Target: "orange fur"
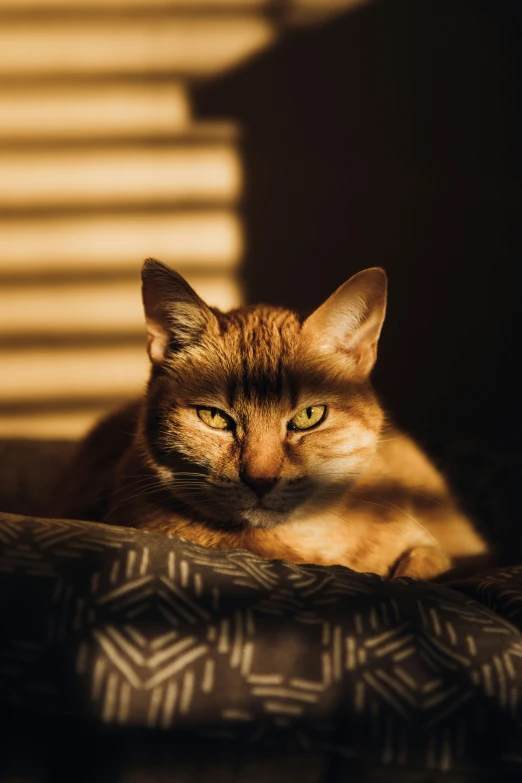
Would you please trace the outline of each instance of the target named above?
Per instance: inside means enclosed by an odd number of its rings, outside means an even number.
[[[488,547],[454,501],[444,479],[414,442],[388,424],[369,381],[385,311],[386,281],[383,270],[368,270],[352,278],[306,321],[288,310],[266,306],[243,308],[224,314],[207,307],[178,274],[151,260],[143,267],[144,297],[152,371],[146,397],[102,422],[82,445],[52,512],[64,516],[88,517],[178,535],[213,548],[243,547],[269,559],[283,559],[299,563],[338,564],[379,574],[431,579],[460,566],[479,567],[489,558]],[[308,430],[291,429],[294,415],[311,406],[325,406],[325,418]],[[197,415],[200,407],[220,410],[226,429],[214,429]]]

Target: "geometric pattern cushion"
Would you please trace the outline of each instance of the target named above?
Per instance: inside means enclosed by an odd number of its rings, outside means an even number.
[[[245,550],[210,550],[175,537],[98,524],[0,514],[0,702],[5,710],[21,710],[27,715],[86,717],[96,726],[144,728],[176,734],[185,730],[243,744],[295,752],[327,751],[372,760],[388,768],[437,770],[510,769],[522,763],[522,567],[506,569],[447,585],[401,579],[389,580],[339,567],[299,566],[281,561],[266,561]]]

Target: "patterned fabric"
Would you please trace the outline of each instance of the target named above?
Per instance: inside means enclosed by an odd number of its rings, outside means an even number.
[[[303,752],[329,750],[397,768],[440,770],[505,769],[522,762],[522,567],[506,569],[448,586],[361,574],[339,567],[296,566],[285,562],[267,562],[244,550],[212,551],[176,538],[103,525],[0,514],[1,578],[0,698],[4,708],[35,714],[88,717],[95,725],[200,733],[258,746]]]

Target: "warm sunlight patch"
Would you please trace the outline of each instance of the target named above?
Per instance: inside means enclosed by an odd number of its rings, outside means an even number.
[[[33,140],[36,127],[39,139],[75,139],[88,137],[92,139],[114,137],[122,138],[135,137],[140,134],[148,136],[165,135],[184,129],[188,125],[190,112],[185,90],[181,84],[174,83],[141,85],[115,85],[44,86],[36,90],[31,85],[5,87],[0,93],[0,140]]]
[[[153,146],[144,148],[138,145],[116,149],[61,150],[51,154],[47,151],[0,152],[0,206],[26,208],[59,205],[88,205],[113,202],[117,205],[159,203],[229,201],[237,199],[240,191],[240,167],[237,152],[227,146],[212,144],[204,146],[196,145],[191,148]]]
[[[0,364],[2,368],[2,383],[0,387],[0,401],[4,404],[60,399],[65,400],[117,397],[126,398],[141,392],[147,379],[148,360],[144,345],[103,348],[99,347],[60,349],[47,348],[40,350],[34,348],[21,351],[14,349],[0,350]]]
[[[39,270],[84,271],[138,268],[144,257],[155,256],[175,266],[182,264],[234,266],[240,257],[242,241],[239,219],[233,212],[226,210],[211,210],[200,212],[173,213],[169,212],[142,213],[122,215],[92,215],[6,219],[0,220],[0,272]]]
[[[63,337],[88,334],[105,336],[109,341],[112,334],[126,334],[145,335],[145,327],[139,280],[74,284],[56,284],[3,286],[0,290],[0,333],[10,337],[28,335],[36,338],[40,335],[58,335]],[[227,269],[219,273],[188,274],[187,278],[194,286],[200,295],[211,304],[225,310],[240,305],[239,285],[231,277]]]
[[[80,25],[75,20],[45,21],[32,26],[26,22],[6,21],[0,31],[0,69],[4,75],[35,75],[39,77],[66,72],[70,74],[124,74],[169,72],[173,73],[210,74],[231,67],[268,44],[275,34],[270,23],[258,17],[186,17],[176,18],[169,15],[134,21],[125,20],[85,22]]]

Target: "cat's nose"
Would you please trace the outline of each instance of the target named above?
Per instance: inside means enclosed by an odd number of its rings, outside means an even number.
[[[278,480],[277,477],[243,475],[242,480],[260,499],[273,489]]]

